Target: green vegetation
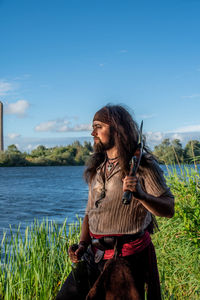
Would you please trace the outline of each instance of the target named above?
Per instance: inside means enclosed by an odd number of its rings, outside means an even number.
[[[41,166],[84,165],[89,157],[93,150],[91,143],[85,141],[82,146],[79,141],[75,141],[72,145],[64,146],[50,148],[40,145],[29,154],[25,152],[24,153],[20,152],[15,144],[8,146],[6,151],[0,153],[0,166]],[[160,145],[155,146],[153,153],[159,160],[160,164],[189,164],[194,163],[195,165],[200,163],[200,142],[196,140],[190,140],[183,149],[182,145],[179,139],[175,139],[171,141],[169,139],[165,139]]]
[[[40,145],[29,154],[25,152],[21,153],[16,146],[17,145],[12,145],[8,146],[7,150],[3,152],[0,152],[0,166],[40,166],[73,165],[84,165],[90,154],[92,150],[92,146],[90,142],[85,142],[82,146],[79,141],[75,141],[72,145],[51,148],[47,148],[44,146]]]
[[[5,233],[1,243],[0,254],[0,299],[11,300],[19,299],[22,300],[31,300],[36,299],[45,300],[54,299],[61,285],[65,280],[71,269],[71,264],[68,257],[68,245],[70,245],[77,242],[80,234],[81,220],[69,227],[69,231],[67,234],[66,220],[60,229],[55,222],[49,222],[46,220],[39,224],[36,220],[31,227],[27,227],[25,231],[25,236],[23,239],[20,233],[20,227],[14,234],[10,228],[11,238],[6,237]]]
[[[200,247],[200,175],[195,169],[191,168],[184,168],[180,175],[177,174],[177,170],[174,168],[172,172],[169,172],[167,179],[169,185],[176,199],[176,215],[179,218],[184,229],[183,233],[189,237],[191,241],[196,247]]]
[[[183,164],[181,163],[189,164],[193,163],[195,164],[200,163],[200,142],[196,140],[192,140],[187,143],[184,149],[180,141],[181,140],[175,139],[171,141],[168,139],[164,139],[162,143],[159,145],[155,146],[153,154],[158,158],[160,163],[169,164]]]
[[[52,222],[44,221],[40,224],[36,221],[30,228],[26,228],[24,240],[22,238],[19,227],[14,234],[11,229],[11,236],[10,240],[5,233],[1,243],[0,260],[0,294],[4,300],[17,299],[45,299],[54,299],[57,292],[71,270],[71,265],[67,254],[68,246],[78,241],[81,227],[81,219],[75,224],[70,226],[67,234],[66,220],[60,229],[56,223]],[[156,249],[161,282],[163,299],[169,300],[176,299],[184,299],[197,300],[200,296],[200,259],[199,247],[200,243],[200,234],[199,230],[200,210],[199,202],[200,196],[200,176],[196,171],[185,168],[179,176],[175,169],[168,175],[167,180],[175,196],[176,202],[175,216],[171,219],[162,218],[158,218],[160,231],[154,234],[152,238]]]
[[[187,299],[194,300],[200,298],[200,253],[199,251],[200,241],[200,176],[194,169],[185,168],[181,175],[178,175],[175,169],[168,175],[167,180],[175,197],[175,215],[172,219],[158,218],[159,227],[160,231],[153,235],[152,237],[156,250],[160,275],[163,299]]]

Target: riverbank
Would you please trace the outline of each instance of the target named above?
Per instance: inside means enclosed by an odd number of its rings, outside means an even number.
[[[1,242],[1,250],[0,259],[1,263],[0,284],[0,293],[5,300],[16,299],[54,299],[57,292],[71,270],[71,265],[67,254],[68,246],[78,241],[81,227],[81,219],[72,224],[67,232],[66,220],[61,227],[54,222],[43,221],[39,223],[37,221],[25,230],[25,234],[21,232],[20,227],[14,234],[11,229],[10,238],[4,236]],[[154,234],[152,237],[156,250],[162,290],[163,299],[199,299],[200,292],[199,259],[199,215],[200,175],[193,170],[178,175],[175,170],[167,176],[168,183],[171,187],[176,199],[176,211],[175,215],[172,219],[158,218],[160,231]]]
[[[7,300],[14,299],[54,299],[60,287],[63,283],[71,270],[71,265],[67,254],[68,246],[78,241],[80,230],[80,224],[78,223],[71,226],[68,235],[66,231],[66,223],[59,229],[55,223],[48,223],[47,221],[40,224],[36,222],[32,227],[26,229],[24,242],[20,234],[20,230],[13,236],[9,242],[6,237],[2,240],[1,245],[5,252],[5,257],[1,256],[0,293],[3,299]],[[176,218],[169,220],[159,220],[160,231],[154,235],[153,240],[156,249],[163,299],[199,299],[200,286],[199,285],[199,251],[187,237],[182,234],[182,223]]]
[[[0,167],[30,166],[80,166],[85,164],[89,158],[93,151],[92,143],[86,141],[82,144],[78,141],[74,141],[71,145],[65,146],[58,146],[50,148],[40,145],[29,153],[20,151],[15,144],[9,145],[6,151],[0,151]],[[174,164],[192,164],[196,165],[200,163],[200,142],[196,140],[192,140],[188,142],[184,149],[182,145],[178,139],[170,141],[169,139],[164,139],[160,145],[156,145],[152,153],[159,159],[159,163],[167,165]]]
[[[36,148],[37,149],[32,150],[29,154],[25,152],[21,153],[15,145],[10,145],[6,151],[0,151],[0,167],[33,166],[77,166],[84,165],[91,153],[93,149],[91,143],[85,141],[82,145],[79,141],[75,141],[72,145],[56,147],[51,148],[47,148],[41,145]]]

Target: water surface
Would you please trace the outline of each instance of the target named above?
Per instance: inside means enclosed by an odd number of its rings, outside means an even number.
[[[88,188],[82,176],[84,170],[83,166],[58,167],[20,167],[0,168],[0,239],[1,241],[3,231],[9,229],[9,224],[16,226],[21,225],[22,233],[25,228],[28,225],[36,218],[40,221],[44,218],[48,217],[49,220],[54,220],[61,225],[66,217],[68,222],[73,222],[76,218],[76,214],[83,217],[87,200]]]
[[[31,224],[35,218],[40,221],[44,218],[48,217],[49,220],[55,220],[58,224],[62,224],[65,219],[70,223],[76,220],[76,214],[83,218],[88,195],[88,187],[83,178],[84,166],[53,166],[51,167],[20,167],[0,168],[0,241],[4,231],[9,229],[10,224],[14,227],[20,225],[23,233],[26,226]],[[161,166],[166,174],[167,170],[166,166]],[[177,172],[180,173],[180,169],[177,165]]]

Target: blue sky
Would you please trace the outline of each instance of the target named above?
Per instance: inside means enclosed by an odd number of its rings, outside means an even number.
[[[4,105],[4,136],[5,146],[15,143],[22,150],[30,150],[40,144],[48,146],[64,145],[78,138],[82,140],[90,138],[90,127],[93,115],[99,108],[108,103],[127,105],[134,113],[136,121],[144,120],[144,130],[151,147],[161,142],[164,137],[179,138],[184,145],[189,139],[200,139],[200,1],[188,0],[149,1],[95,0],[90,1],[66,0],[28,0],[0,0],[0,100]]]

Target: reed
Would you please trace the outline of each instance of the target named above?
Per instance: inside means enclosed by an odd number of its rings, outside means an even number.
[[[171,219],[157,218],[160,231],[153,235],[152,237],[156,250],[160,275],[163,299],[189,299],[191,300],[200,299],[200,259],[200,251],[199,253],[200,240],[200,176],[196,169],[188,168],[185,165],[178,174],[176,167],[168,169],[168,175],[166,178],[171,189],[175,197],[175,216]]]
[[[37,220],[29,227],[27,227],[23,236],[19,226],[14,232],[11,227],[9,235],[4,234],[0,247],[0,299],[11,300],[17,300],[36,299],[45,300],[54,299],[60,287],[63,283],[71,270],[71,264],[67,254],[69,245],[78,242],[81,228],[81,219],[77,219],[77,222],[68,226],[66,220],[60,228],[54,221],[43,220],[40,224]],[[200,298],[199,255],[199,220],[200,212],[199,208],[200,190],[200,178],[197,171],[185,168],[179,176],[175,169],[169,172],[167,179],[176,199],[176,211],[175,215],[172,219],[158,218],[160,231],[154,234],[152,237],[156,250],[160,275],[163,299],[187,299],[194,300]]]
[[[34,224],[26,228],[23,238],[20,231],[20,227],[13,233],[11,226],[10,229],[9,239],[5,233],[1,242],[0,259],[0,299],[10,300],[19,299],[23,300],[28,299],[54,299],[59,287],[64,281],[71,270],[71,265],[67,254],[69,245],[77,242],[80,234],[81,222],[80,218],[76,223],[70,225],[67,232],[66,220],[60,228],[55,222],[44,220],[40,224],[36,219]]]
[[[200,299],[200,279],[199,272],[200,268],[199,259],[200,258],[199,251],[195,246],[187,235],[183,233],[183,225],[179,218],[174,217],[172,220],[158,219],[159,227],[160,231],[153,236],[152,238],[156,251],[161,284],[162,298],[167,300],[176,299],[183,299],[194,300]]]

